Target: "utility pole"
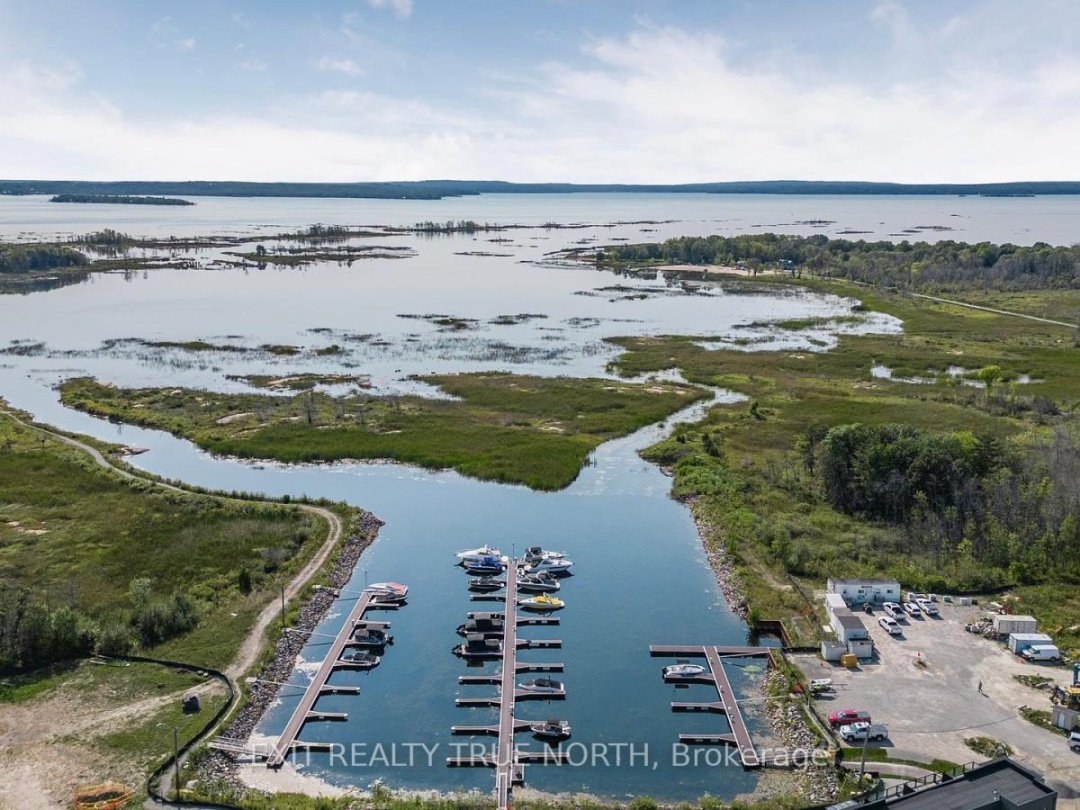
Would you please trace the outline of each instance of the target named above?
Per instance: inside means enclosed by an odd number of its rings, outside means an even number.
[[[174,726],[173,743],[174,741],[174,795],[176,799],[180,799],[180,777],[179,764],[178,741],[178,728]]]
[[[867,749],[867,745],[869,738],[869,726],[864,731],[860,770],[860,778],[865,775],[865,768]]]

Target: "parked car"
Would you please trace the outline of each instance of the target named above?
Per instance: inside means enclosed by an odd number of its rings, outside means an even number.
[[[905,602],[903,605],[903,609],[907,614],[913,618],[921,618],[921,611],[918,605],[913,602]]]
[[[861,742],[865,739],[876,741],[885,740],[888,736],[888,730],[886,726],[882,724],[872,724],[864,722],[858,722],[840,728],[839,732],[842,739],[846,741],[857,741]]]
[[[883,616],[878,619],[878,624],[891,635],[899,635],[903,632],[902,628],[896,620],[888,616]]]
[[[1080,731],[1071,731],[1069,738],[1070,749],[1075,752],[1080,753]]]
[[[882,604],[884,612],[895,620],[903,620],[905,615],[900,605],[894,602],[886,602]]]
[[[912,592],[908,591],[906,595],[906,601],[912,603],[916,603],[922,600],[929,600],[928,594],[922,593]]]
[[[939,613],[937,606],[928,599],[921,599],[916,601],[916,603],[924,614],[928,616],[937,616]]]
[[[831,727],[838,728],[859,722],[870,723],[872,718],[869,713],[865,711],[848,709],[841,709],[829,713],[828,717],[828,721]]]

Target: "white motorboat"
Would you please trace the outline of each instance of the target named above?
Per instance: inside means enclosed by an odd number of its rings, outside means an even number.
[[[526,574],[520,571],[517,580],[517,589],[522,592],[527,593],[548,593],[558,591],[561,586],[559,579],[549,572],[542,572],[535,574]]]
[[[458,564],[462,564],[467,561],[472,560],[478,560],[481,558],[491,556],[498,557],[502,557],[502,553],[499,549],[486,545],[477,548],[464,550],[455,553],[458,560]]]
[[[547,678],[539,678],[518,684],[518,689],[522,691],[535,694],[554,695],[565,695],[565,686],[562,682]]]
[[[544,549],[540,546],[531,546],[526,549],[522,557],[522,562],[528,564],[532,564],[545,559],[562,559],[566,557],[565,552]]]
[[[555,558],[544,558],[528,565],[524,569],[524,573],[529,574],[535,574],[545,572],[556,574],[567,573],[574,563],[566,557],[559,557]]]
[[[531,724],[530,729],[535,736],[539,738],[551,740],[564,740],[570,738],[571,734],[570,722],[556,718],[548,718],[550,719]]]
[[[382,602],[400,602],[405,600],[409,590],[408,586],[395,582],[379,582],[367,586],[365,590],[371,593],[376,600]]]
[[[678,664],[670,665],[663,668],[662,673],[664,679],[690,679],[699,677],[705,674],[707,670],[704,666],[694,664],[680,663]]]

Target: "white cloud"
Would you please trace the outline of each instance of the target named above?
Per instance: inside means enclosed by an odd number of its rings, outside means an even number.
[[[191,52],[197,45],[195,37],[183,36],[173,22],[171,16],[165,16],[154,23],[151,27],[150,32],[152,41],[160,48],[173,48],[180,52]]]
[[[970,58],[980,47],[977,37],[925,78],[904,75],[904,81],[883,82],[879,74],[833,76],[811,62],[733,65],[722,37],[693,30],[643,28],[625,37],[596,39],[582,49],[583,64],[541,64],[515,80],[482,77],[486,104],[478,107],[475,97],[393,98],[372,93],[335,91],[287,98],[258,116],[202,116],[184,111],[147,120],[120,110],[85,90],[78,67],[69,63],[18,63],[0,74],[0,176],[139,179],[384,180],[446,177],[546,181],[662,183],[751,179],[853,179],[906,182],[972,182],[1080,178],[1080,60],[1046,55],[1033,68]]]
[[[363,74],[363,70],[354,60],[346,58],[335,58],[327,56],[322,56],[315,64],[318,69],[323,71],[338,72],[355,77]]]
[[[237,26],[247,29],[251,28],[251,23],[244,13],[240,11],[235,11],[230,16],[230,21]]]
[[[375,9],[389,8],[393,10],[396,16],[402,19],[406,19],[411,15],[413,8],[413,0],[368,0],[368,4]]]
[[[187,52],[193,50],[196,46],[196,39],[190,37],[175,40],[174,44],[177,50],[181,52]]]
[[[265,72],[269,66],[265,61],[257,58],[250,58],[237,63],[239,68],[251,72]]]

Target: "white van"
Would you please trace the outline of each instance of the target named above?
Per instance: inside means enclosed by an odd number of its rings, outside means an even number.
[[[1022,650],[1021,655],[1026,661],[1058,661],[1062,658],[1059,650],[1055,645],[1045,644],[1033,645]]]
[[[1080,753],[1080,731],[1071,731],[1069,738],[1070,749],[1075,752]]]

